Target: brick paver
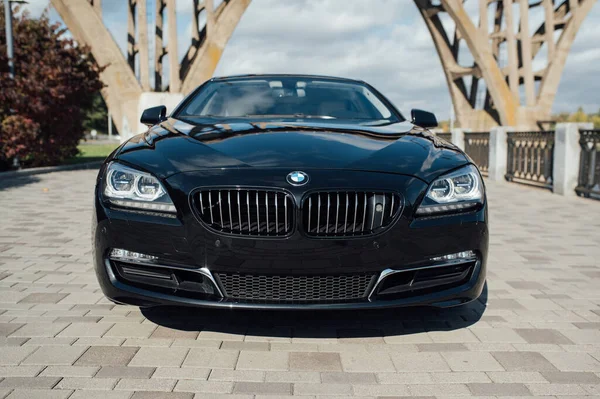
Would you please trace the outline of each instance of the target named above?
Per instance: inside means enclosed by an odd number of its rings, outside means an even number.
[[[600,201],[559,197],[543,190],[505,183],[487,182],[491,224],[487,290],[480,301],[455,309],[408,309],[356,312],[322,312],[300,313],[164,309],[140,311],[137,307],[116,306],[102,297],[91,264],[90,225],[95,171],[76,171],[0,180],[0,398],[79,398],[94,399],[188,398],[337,397],[417,396],[421,397],[486,396],[599,397],[600,388]]]

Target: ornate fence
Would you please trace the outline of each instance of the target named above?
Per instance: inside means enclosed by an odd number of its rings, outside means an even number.
[[[554,131],[541,131],[537,132],[516,132],[508,133],[507,146],[507,171],[505,178],[509,181],[514,181],[551,189],[553,184],[553,165]]]
[[[489,168],[489,142],[490,132],[474,132],[472,133],[465,133],[464,141],[465,145],[465,151],[473,160],[478,167],[482,174],[487,177]]]
[[[581,130],[579,143],[581,148],[581,153],[579,173],[578,184],[575,190],[578,195],[590,198],[600,199],[600,130]]]

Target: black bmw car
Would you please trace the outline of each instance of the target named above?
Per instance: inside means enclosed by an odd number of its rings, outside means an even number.
[[[445,307],[466,303],[479,297],[484,285],[488,244],[487,208],[484,184],[477,168],[463,151],[426,130],[438,124],[433,114],[413,109],[410,122],[381,94],[365,82],[329,77],[297,75],[251,75],[211,79],[191,93],[167,118],[165,106],[147,109],[140,120],[151,128],[125,142],[106,160],[97,177],[93,233],[95,270],[104,294],[114,302],[141,306],[182,305],[229,308],[350,309],[422,305]]]

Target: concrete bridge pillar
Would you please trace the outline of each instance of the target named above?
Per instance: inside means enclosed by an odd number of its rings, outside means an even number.
[[[579,143],[580,134],[578,129],[593,129],[593,123],[560,123],[556,125],[555,134],[554,155],[553,166],[553,192],[565,196],[576,196],[575,189],[578,181],[581,150]]]
[[[465,147],[465,129],[455,128],[451,130],[451,142],[464,151]]]
[[[177,51],[178,46],[176,0],[155,0],[155,19],[150,30],[154,40],[154,52],[150,55],[147,13],[147,0],[126,0],[128,8],[127,39],[127,53],[126,58],[104,23],[101,0],[51,0],[52,4],[76,41],[81,45],[89,45],[97,63],[105,68],[100,77],[105,85],[102,93],[122,140],[148,129],[139,123],[141,111],[152,106],[165,105],[170,112],[183,97],[212,76],[226,44],[251,0],[231,0],[223,1],[215,7],[214,0],[194,1],[194,20],[191,40],[184,60],[180,62]],[[169,58],[169,88],[163,87],[163,58],[167,54]],[[155,92],[150,92],[149,71],[149,58],[154,59],[155,75]],[[163,20],[166,16],[168,23],[167,33],[169,38],[166,49],[163,44]],[[207,15],[206,27],[199,26],[197,19],[204,10]],[[193,0],[182,0],[189,3]]]
[[[489,166],[488,179],[495,181],[504,181],[507,168],[507,132],[515,130],[511,127],[497,126],[499,127],[494,127],[490,130],[489,149]]]

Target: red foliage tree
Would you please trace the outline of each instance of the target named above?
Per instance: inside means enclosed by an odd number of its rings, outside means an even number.
[[[21,163],[26,166],[53,165],[77,154],[77,144],[84,134],[83,123],[86,108],[90,106],[94,96],[102,87],[99,75],[102,69],[96,65],[88,48],[79,46],[70,38],[65,35],[66,29],[62,29],[59,24],[51,24],[46,14],[39,19],[31,19],[26,11],[20,14],[17,9],[17,16],[13,21],[16,76],[14,80],[9,78],[4,15],[0,12],[0,166],[11,164],[13,157],[18,157]]]

